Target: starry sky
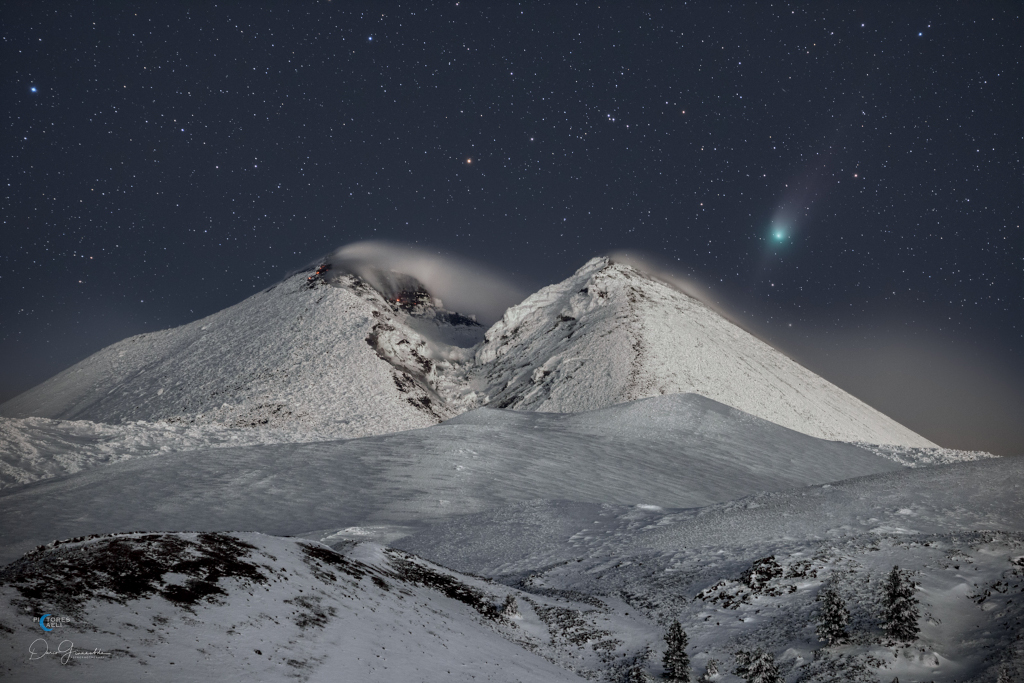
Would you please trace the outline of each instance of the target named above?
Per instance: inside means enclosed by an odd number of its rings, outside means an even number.
[[[619,249],[639,250],[698,281],[743,325],[823,376],[943,446],[1024,454],[1024,296],[1022,218],[1021,6],[1016,2],[965,3],[567,3],[109,3],[5,2],[0,10],[3,58],[3,192],[0,259],[0,400],[5,400],[124,336],[182,324],[229,306],[344,243],[389,239],[476,261],[515,280],[526,292],[565,278],[591,257]]]

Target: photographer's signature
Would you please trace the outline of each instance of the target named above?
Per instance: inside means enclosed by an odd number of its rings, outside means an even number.
[[[29,646],[30,661],[49,656],[59,657],[62,664],[68,664],[70,660],[112,656],[112,654],[97,648],[90,650],[75,649],[71,640],[62,640],[55,650],[50,650],[48,643],[45,639],[38,638]]]

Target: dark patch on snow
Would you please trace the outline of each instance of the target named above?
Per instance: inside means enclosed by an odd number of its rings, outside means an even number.
[[[439,310],[435,312],[435,317],[442,322],[453,326],[476,327],[482,328],[483,326],[474,319],[455,312]]]
[[[611,638],[612,632],[602,629],[596,628],[587,617],[597,610],[584,611],[552,605],[543,605],[529,600],[533,609],[547,627],[553,645],[572,645],[578,647],[594,642],[594,650],[604,650],[609,653],[620,645],[621,641]]]
[[[336,616],[337,612],[336,608],[332,606],[322,607],[321,598],[312,596],[299,596],[284,602],[298,606],[301,611],[297,610],[293,615],[293,621],[303,630],[313,627],[322,628],[327,624],[330,618]]]
[[[781,566],[776,560],[774,556],[771,556],[755,560],[750,568],[744,571],[740,580],[754,591],[759,593],[773,579],[783,576],[784,571]]]
[[[453,576],[439,572],[413,561],[411,557],[391,552],[389,559],[389,563],[397,578],[403,581],[431,588],[440,592],[446,596],[468,605],[486,618],[497,621],[502,620],[502,612],[494,597],[480,590],[461,582]]]
[[[268,581],[260,566],[248,560],[255,546],[225,533],[200,533],[195,535],[150,533],[141,535],[106,535],[60,541],[34,550],[0,571],[0,584],[13,586],[30,605],[55,606],[75,614],[90,600],[103,600],[123,604],[156,594],[186,609],[203,601],[214,601],[218,595],[227,595],[219,580],[228,578],[262,584]],[[177,574],[189,577],[183,584],[169,584],[164,579],[165,574]]]
[[[315,577],[325,583],[333,583],[336,579],[335,575],[323,566],[327,565],[357,580],[361,580],[365,576],[372,571],[370,567],[360,562],[354,561],[325,546],[308,544],[301,544],[304,562],[311,570]]]
[[[749,568],[744,571],[738,580],[722,580],[698,593],[695,599],[717,603],[721,602],[723,607],[729,609],[738,609],[740,605],[750,604],[752,597],[760,595],[776,597],[797,591],[796,585],[784,584],[779,581],[786,572],[773,555],[755,560]],[[809,565],[802,564],[798,570],[806,575],[813,571]]]

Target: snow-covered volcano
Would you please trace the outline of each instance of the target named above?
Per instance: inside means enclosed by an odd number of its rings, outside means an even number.
[[[935,445],[813,373],[729,321],[699,301],[629,265],[615,263],[606,258],[594,258],[564,282],[544,288],[510,310],[487,333],[485,342],[476,350],[475,376],[486,386],[491,405],[518,409],[559,412],[583,411],[660,394],[697,393],[781,425],[819,438],[926,447]]]
[[[0,415],[119,423],[138,420],[251,427],[293,427],[328,430],[336,437],[363,436],[423,427],[482,405],[545,412],[580,412],[661,394],[696,393],[797,431],[825,439],[925,447],[935,445],[819,377],[686,294],[636,268],[601,257],[593,259],[565,281],[545,288],[513,307],[486,332],[470,318],[448,311],[414,278],[394,272],[348,273],[323,267],[311,274],[303,272],[224,311],[179,328],[133,337],[105,349],[0,407]]]
[[[620,681],[659,677],[674,621],[687,632],[690,680],[740,682],[753,656],[791,683],[892,680],[980,683],[1024,678],[1024,523],[1021,512],[1024,460],[941,450],[811,373],[678,290],[627,265],[596,258],[570,278],[514,305],[490,331],[445,308],[418,279],[396,272],[322,267],[299,275],[203,321],[117,343],[1,408],[0,427],[0,565],[0,678],[82,681],[165,679],[239,680]],[[845,632],[822,641],[825,591],[846,611]],[[901,618],[918,630],[896,637],[890,626],[893,573],[901,582]]]
[[[336,437],[355,437],[428,426],[457,413],[437,395],[438,365],[446,363],[435,351],[459,354],[458,342],[470,346],[482,337],[483,328],[473,320],[444,311],[413,278],[398,281],[396,290],[382,293],[355,276],[342,274],[327,279],[328,269],[300,273],[225,310],[181,327],[131,337],[104,349],[2,406],[3,416],[30,416],[112,423],[145,420],[248,427],[280,427],[326,430]]]

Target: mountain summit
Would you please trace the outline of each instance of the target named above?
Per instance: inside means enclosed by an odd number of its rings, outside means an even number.
[[[542,412],[580,412],[661,394],[696,393],[789,428],[824,439],[926,447],[935,445],[806,369],[693,298],[635,268],[603,257],[592,259],[567,280],[543,289],[507,311],[487,332],[472,319],[447,310],[415,278],[399,273],[357,274],[324,264],[314,271],[300,273],[221,312],[177,328],[131,337],[99,352],[1,406],[0,414],[116,423],[137,420],[281,427],[292,425],[325,430],[338,437],[356,437],[428,426],[481,405]]]
[[[439,364],[445,364],[444,354],[459,356],[459,340],[470,346],[482,338],[483,328],[471,319],[448,314],[413,278],[393,278],[398,288],[382,293],[355,275],[336,272],[322,266],[315,271],[298,273],[228,309],[181,327],[131,337],[102,350],[0,407],[0,414],[11,417],[33,416],[114,423],[140,420],[242,427],[298,427],[338,438],[365,436],[428,426],[457,414],[436,392]]]
[[[502,319],[487,331],[484,343],[477,349],[472,374],[486,386],[490,406],[553,412],[581,412],[659,394],[697,393],[794,430],[824,439],[926,447],[935,445],[832,384],[729,321],[699,301],[633,267],[596,257],[565,281],[545,288],[508,310]]]

